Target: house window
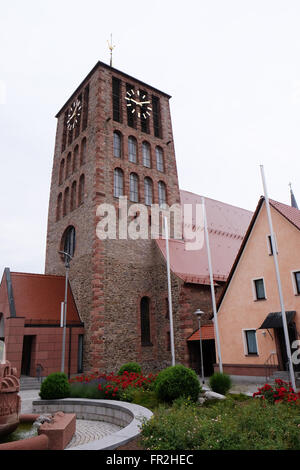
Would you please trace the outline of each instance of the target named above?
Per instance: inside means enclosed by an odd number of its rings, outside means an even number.
[[[143,297],[141,300],[140,308],[141,324],[141,342],[142,346],[149,346],[153,344],[151,344],[150,325],[150,299],[147,297]]]
[[[114,171],[114,197],[120,197],[124,195],[124,177],[122,169],[118,168],[117,167]]]
[[[256,335],[256,331],[254,330],[246,330],[244,331],[246,342],[246,353],[250,355],[254,355],[253,354],[257,355],[258,353]]]
[[[120,93],[121,81],[113,76],[112,83],[112,87],[113,115],[113,120],[119,122],[121,122],[120,100]]]
[[[164,166],[163,155],[163,151],[161,147],[156,147],[156,151],[155,149],[156,155],[156,162],[157,170],[161,172],[164,172]]]
[[[160,181],[158,183],[158,190],[159,206],[162,207],[166,204],[166,186],[164,182]]]
[[[146,167],[151,168],[151,159],[150,146],[148,142],[144,142],[142,143],[142,147],[143,165]]]
[[[138,175],[135,173],[131,173],[130,176],[130,200],[133,202],[138,202],[139,198],[138,191]]]
[[[114,132],[113,135],[113,151],[114,157],[121,158],[122,154],[121,141],[121,136],[119,132]]]
[[[254,279],[255,296],[256,300],[261,300],[266,299],[264,283],[264,280],[262,279],[256,279],[255,281]]]
[[[300,271],[296,271],[297,272],[294,272],[295,288],[296,293],[299,294],[300,294]]]
[[[147,177],[144,180],[144,186],[145,204],[148,205],[152,205],[153,199],[153,184],[151,178]]]
[[[128,157],[129,161],[133,163],[137,163],[137,142],[135,138],[131,136],[128,139]]]

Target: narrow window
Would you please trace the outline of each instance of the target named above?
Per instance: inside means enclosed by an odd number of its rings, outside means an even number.
[[[148,205],[152,205],[153,201],[153,184],[151,178],[147,177],[144,180],[144,186],[145,204]]]
[[[171,342],[170,335],[170,331],[169,331],[166,333],[167,351],[170,351],[171,349]]]
[[[153,119],[154,133],[155,137],[157,137],[161,138],[162,136],[161,124],[160,111],[160,102],[158,97],[154,96],[152,96],[152,103],[153,115]]]
[[[63,132],[62,139],[62,143],[61,152],[63,152],[65,150],[67,141],[67,136],[68,132],[67,129],[68,111],[66,111],[64,117]]]
[[[159,206],[162,207],[166,204],[166,186],[164,182],[160,181],[158,183],[158,190]]]
[[[161,147],[156,147],[156,162],[157,170],[161,172],[164,172],[164,166],[163,151]]]
[[[294,272],[295,285],[296,289],[296,293],[299,294],[300,294],[300,271],[296,271],[298,272]]]
[[[80,177],[79,182],[79,188],[78,201],[78,205],[80,205],[84,202],[85,188],[85,177],[83,173]]]
[[[81,165],[85,164],[86,160],[87,146],[86,142],[86,138],[84,137],[82,140],[81,144],[80,161],[80,165]]]
[[[77,373],[82,373],[83,371],[83,336],[84,335],[80,334],[78,336],[78,364]]]
[[[67,156],[66,173],[66,178],[68,178],[71,174],[71,152],[69,152]]]
[[[69,197],[69,189],[68,186],[65,190],[64,194],[63,209],[63,216],[65,216],[69,211],[69,203],[70,205]]]
[[[121,118],[120,99],[120,95],[121,81],[113,76],[112,81],[112,92],[113,112],[113,119],[114,121],[121,122]]]
[[[119,158],[123,157],[122,156],[122,142],[121,135],[120,133],[115,131],[113,134],[113,153],[114,157]]]
[[[65,160],[63,158],[60,163],[59,178],[59,184],[63,184],[62,183],[64,179],[65,164]]]
[[[71,188],[71,205],[70,210],[73,211],[76,207],[76,181],[74,181]]]
[[[135,138],[131,136],[128,139],[128,157],[129,161],[133,163],[137,163],[137,142]]]
[[[133,202],[138,202],[139,198],[138,191],[138,175],[135,173],[131,173],[130,176],[130,200]]]
[[[135,93],[134,88],[130,84],[126,84],[126,96],[125,101],[126,99],[127,117],[127,123],[129,127],[136,128],[136,108],[135,108],[130,100],[130,98],[135,98]]]
[[[77,170],[78,166],[79,150],[79,148],[77,144],[76,146],[73,153],[73,173]]]
[[[150,326],[150,302],[148,297],[143,297],[141,300],[140,308],[141,322],[141,342],[142,346],[147,346],[152,345],[151,343]]]
[[[256,296],[256,300],[262,300],[266,298],[265,295],[264,280],[262,279],[256,279],[255,281],[254,279],[255,292]]]
[[[245,333],[246,342],[247,350],[247,354],[251,355],[252,354],[258,355],[256,336],[256,331],[254,330],[246,330]]]
[[[143,165],[146,167],[151,168],[151,157],[150,146],[148,142],[144,142],[142,143],[142,147]]]
[[[87,85],[84,91],[83,104],[83,109],[82,126],[82,130],[84,130],[87,128],[88,120],[89,99],[89,85]]]
[[[62,213],[62,193],[60,193],[57,200],[57,204],[56,217],[56,221],[59,221],[61,219]]]
[[[140,113],[141,128],[142,132],[149,133],[149,112],[147,109],[147,104],[143,105],[142,105],[138,115],[138,117]],[[140,91],[138,90],[137,92],[139,101],[146,102],[148,102],[148,96],[146,92],[141,90]]]
[[[119,197],[124,195],[124,177],[122,169],[118,168],[117,167],[114,171],[114,197]]]
[[[72,256],[73,257],[75,250],[76,240],[75,229],[73,226],[69,226],[65,231],[62,238],[61,247],[64,252]],[[63,256],[64,260],[65,256]]]

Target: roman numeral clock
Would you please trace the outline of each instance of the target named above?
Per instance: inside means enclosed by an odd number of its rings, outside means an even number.
[[[148,105],[150,105],[150,102],[145,94],[139,90],[135,91],[132,89],[126,93],[125,99],[127,102],[127,107],[130,108],[132,115],[136,114],[139,118],[142,117],[146,120],[150,115],[152,108]]]

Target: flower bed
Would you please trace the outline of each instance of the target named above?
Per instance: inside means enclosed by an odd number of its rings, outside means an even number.
[[[253,394],[253,397],[258,397],[263,400],[267,400],[270,403],[276,404],[281,402],[294,403],[300,403],[300,392],[296,393],[292,387],[291,384],[280,379],[276,379],[274,388],[270,384],[266,384],[262,387],[258,388],[258,391]]]

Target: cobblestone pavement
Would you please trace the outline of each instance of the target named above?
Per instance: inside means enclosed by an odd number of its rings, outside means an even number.
[[[118,431],[122,428],[114,424],[98,421],[86,420],[76,419],[76,431],[72,439],[66,448],[67,449],[77,447],[75,446],[86,444],[92,441],[101,439],[106,436]]]

